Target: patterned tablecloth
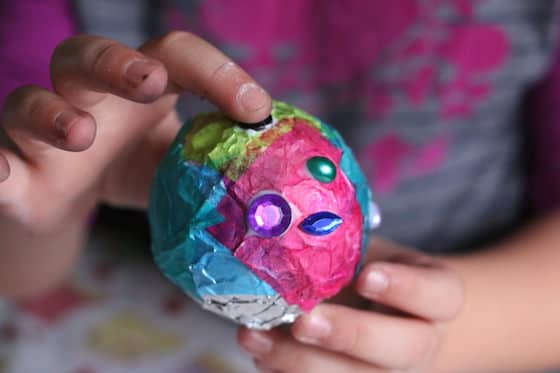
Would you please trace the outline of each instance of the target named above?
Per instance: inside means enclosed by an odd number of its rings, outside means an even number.
[[[250,360],[235,344],[235,326],[203,311],[178,291],[158,273],[147,254],[146,244],[105,228],[95,230],[72,278],[60,288],[44,298],[18,307],[0,302],[0,372],[15,373],[240,373],[255,372]]]
[[[94,232],[71,279],[61,287],[46,297],[18,307],[0,302],[0,373],[251,373],[255,371],[250,360],[235,344],[236,326],[204,311],[178,291],[155,269],[148,252],[146,240],[138,239],[140,235],[121,230],[98,227]]]

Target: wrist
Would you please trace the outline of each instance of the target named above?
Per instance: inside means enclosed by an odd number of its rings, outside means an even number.
[[[35,232],[28,227],[7,219],[0,219],[0,235],[2,239],[0,245],[0,296],[18,300],[29,299],[45,293],[60,284],[66,278],[78,257],[79,252],[85,241],[88,224],[85,219],[66,219],[60,224],[47,231],[41,232]]]

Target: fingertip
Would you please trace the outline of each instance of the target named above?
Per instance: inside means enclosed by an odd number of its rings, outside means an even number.
[[[8,178],[10,174],[10,167],[8,162],[6,158],[3,154],[0,153],[0,183],[6,181]]]
[[[370,264],[363,269],[356,282],[356,289],[358,293],[367,298],[374,300],[379,298],[388,290],[390,283],[390,278],[387,272],[379,266],[374,264]]]
[[[262,121],[268,116],[269,116],[272,110],[272,100],[269,94],[261,87],[254,82],[250,81],[243,84],[239,87],[236,99],[237,105],[236,105],[239,111],[238,116],[240,120],[246,123],[254,123]]]
[[[300,342],[306,344],[319,344],[320,341],[331,333],[333,327],[330,319],[328,313],[321,308],[317,307],[313,311],[298,318],[292,327],[291,332],[294,338]]]
[[[308,322],[308,318],[309,318],[307,314],[303,314],[293,323],[290,329],[290,332],[293,337],[297,340],[301,342],[305,339],[305,332],[306,326]]]
[[[248,330],[247,328],[242,326],[237,329],[236,337],[238,342],[241,342],[243,338],[247,332]]]
[[[139,88],[139,92],[150,101],[152,101],[160,97],[164,93],[167,83],[168,78],[167,71],[163,66],[160,66],[151,72]]]
[[[236,338],[238,343],[243,346],[251,337],[251,330],[243,326],[239,328],[238,327]]]
[[[272,332],[268,331],[251,330],[242,328],[245,330],[239,329],[237,339],[239,344],[241,348],[250,354],[254,356],[263,356],[268,354],[272,351],[274,344],[274,336]]]
[[[96,133],[96,126],[95,121],[91,115],[87,113],[83,113],[77,114],[73,113],[64,119],[60,119],[61,123],[58,125],[63,128],[62,132],[59,132],[60,136],[56,144],[55,145],[63,150],[77,152],[87,150],[93,143]]]
[[[164,92],[167,84],[168,76],[167,71],[163,65],[158,61],[141,59],[143,60],[133,60],[125,69],[124,75],[129,87],[132,91],[130,94],[130,98],[138,102],[144,103],[151,102],[160,97]]]

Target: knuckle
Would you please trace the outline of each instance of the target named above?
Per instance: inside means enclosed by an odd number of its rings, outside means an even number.
[[[26,115],[32,118],[39,118],[44,111],[44,100],[38,95],[29,95],[26,100],[22,104],[22,109],[23,111],[22,115]]]
[[[408,360],[409,365],[414,365],[423,364],[431,359],[434,355],[439,347],[440,338],[438,333],[436,332],[435,328],[426,326],[424,330],[419,333],[419,337],[411,341]]]
[[[434,327],[430,327],[426,337],[426,345],[423,356],[427,358],[431,358],[437,351],[439,348],[441,340],[440,335]]]
[[[263,360],[268,362],[277,369],[284,371],[297,373],[299,370],[307,361],[306,355],[301,348],[295,348],[291,342],[285,341],[277,343],[270,353]]]
[[[14,115],[20,116],[23,114],[29,112],[32,108],[35,112],[38,108],[37,97],[37,88],[31,85],[26,85],[17,88],[10,93],[6,98],[4,109],[4,114],[9,116]]]
[[[345,354],[353,354],[360,349],[361,339],[361,334],[360,330],[356,324],[351,327],[346,327],[345,334],[338,337],[334,334],[330,341],[332,348]]]
[[[95,75],[111,71],[107,67],[112,59],[118,54],[121,47],[117,42],[109,40],[102,40],[99,44],[95,46],[95,49],[92,62],[91,61],[91,72]]]
[[[62,56],[65,56],[68,52],[68,51],[73,45],[78,43],[81,40],[82,36],[72,36],[60,42],[55,48],[52,55],[51,60],[51,67],[56,65],[55,62],[59,60]]]
[[[53,85],[56,87],[60,82],[56,79],[58,75],[68,70],[70,64],[76,62],[82,63],[89,55],[87,52],[92,50],[92,46],[97,44],[93,42],[96,38],[86,35],[80,35],[68,38],[59,43],[54,50],[50,60],[50,73],[53,78]]]
[[[20,221],[27,229],[31,236],[43,236],[52,232],[62,219],[62,218],[57,209],[49,208],[39,210],[35,209],[27,209],[27,213],[20,215]]]
[[[210,82],[215,83],[219,82],[224,80],[224,77],[230,77],[236,84],[238,90],[243,84],[248,82],[249,80],[245,75],[239,66],[229,58],[225,58],[223,62],[209,74],[208,78]]]
[[[50,189],[45,189],[45,195],[51,195],[52,198],[44,200],[38,201],[38,197],[30,188],[31,180],[22,182],[21,188],[15,188],[10,195],[10,203],[2,208],[2,214],[7,216],[11,220],[15,222],[26,230],[30,236],[43,236],[52,232],[61,224],[68,210],[67,202],[61,203],[61,199]]]
[[[465,286],[463,278],[458,274],[451,270],[447,270],[447,283],[448,285],[446,295],[447,303],[447,307],[445,312],[442,316],[443,321],[447,321],[455,319],[461,312],[463,308],[465,300]]]
[[[14,113],[16,117],[12,124],[8,122],[8,126],[16,126],[20,129],[24,130],[28,130],[27,125],[42,122],[49,113],[47,102],[39,90],[32,87],[25,89],[19,99],[19,101],[14,108]]]
[[[27,131],[34,127],[52,125],[62,108],[59,102],[50,94],[34,86],[24,86],[15,90],[8,98],[6,102],[6,107],[4,115],[5,125],[9,128],[18,129]]]
[[[388,289],[387,294],[397,296],[402,299],[407,299],[410,301],[414,301],[421,297],[423,293],[423,290],[426,286],[426,278],[419,274],[404,270],[399,270],[401,271],[391,273],[391,281]]]
[[[185,31],[180,31],[174,30],[176,31],[171,31],[165,34],[154,43],[160,48],[163,49],[172,49],[179,45],[183,45],[189,44],[198,39],[198,37],[192,33]]]
[[[455,306],[452,310],[450,316],[451,319],[455,318],[459,315],[463,308],[465,301],[465,294],[466,292],[464,279],[458,273],[454,272],[456,289],[456,293]]]
[[[66,49],[73,46],[74,45],[82,42],[85,37],[86,36],[80,35],[76,35],[78,36],[71,36],[64,39],[57,44],[53,53],[53,57],[59,56],[60,54],[64,54]]]
[[[31,208],[28,204],[14,201],[8,206],[4,206],[2,210],[2,216],[6,217],[11,221],[24,228],[29,236],[40,236],[41,234],[49,231],[50,225],[41,215],[43,215],[36,210]]]
[[[223,86],[226,85],[232,90],[232,93],[223,98],[222,106],[234,109],[237,106],[238,98],[247,88],[257,86],[248,75],[232,60],[224,56],[224,57],[220,64],[215,68],[207,73],[204,79],[207,83],[206,90],[208,91],[201,92],[201,96],[206,97],[211,89],[209,87]]]

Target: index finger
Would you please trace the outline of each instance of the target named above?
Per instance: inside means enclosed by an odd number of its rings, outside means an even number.
[[[97,104],[109,93],[137,102],[152,102],[166,93],[179,93],[186,91],[205,97],[234,119],[248,123],[259,122],[270,114],[272,104],[270,96],[244,71],[228,57],[212,45],[195,35],[184,32],[173,32],[148,42],[138,50],[133,49],[108,39],[94,36],[79,36],[69,39],[57,47],[51,62],[51,73],[54,87],[59,94],[74,105],[85,110]]]
[[[140,48],[143,53],[162,62],[168,71],[170,82],[168,86],[168,91],[176,93],[185,90],[206,98],[215,104],[235,119],[249,123],[260,122],[270,114],[272,103],[270,96],[240,67],[224,54],[206,41],[191,33],[175,31],[149,42]]]

